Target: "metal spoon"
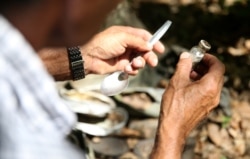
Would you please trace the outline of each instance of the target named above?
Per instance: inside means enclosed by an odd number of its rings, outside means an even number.
[[[123,90],[127,88],[129,81],[129,75],[125,72],[121,71],[117,71],[104,78],[104,79],[101,85],[101,93],[105,94],[103,95],[112,96],[121,93]],[[171,21],[167,20],[155,33],[149,41],[149,45],[153,46],[156,42],[160,40],[160,38],[164,35],[171,25],[172,23]]]

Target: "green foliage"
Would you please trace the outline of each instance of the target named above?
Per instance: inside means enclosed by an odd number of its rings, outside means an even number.
[[[223,118],[222,125],[223,128],[229,127],[228,126],[231,120],[231,117],[227,116],[224,116]]]
[[[227,159],[227,157],[225,156],[221,156],[220,159]]]

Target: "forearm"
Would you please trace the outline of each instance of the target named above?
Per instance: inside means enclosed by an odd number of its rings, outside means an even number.
[[[177,128],[177,127],[176,123],[172,123],[168,121],[164,120],[163,120],[159,122],[158,133],[157,132],[155,143],[151,154],[150,159],[180,159],[183,149],[185,142],[185,138],[182,134],[182,129]]]
[[[69,65],[69,61],[66,48],[47,48],[40,51],[39,50],[39,55],[42,60],[44,63],[48,71],[55,79],[60,81],[65,80],[70,80],[71,78],[71,74]]]
[[[180,159],[185,142],[186,136],[188,133],[186,129],[186,124],[184,127],[183,122],[184,121],[183,110],[179,108],[181,108],[181,103],[179,103],[178,96],[177,97],[175,92],[174,94],[172,91],[173,90],[168,88],[166,92],[164,93],[161,105],[161,109],[160,113],[159,120],[156,137],[154,147],[151,154],[151,159]]]
[[[46,48],[40,51],[39,50],[39,55],[43,62],[44,62],[45,66],[50,74],[56,79],[54,80],[60,81],[67,80],[71,80],[72,78],[71,74],[70,65],[68,57],[67,48],[65,47],[61,48]],[[85,62],[84,61],[85,75],[86,75],[90,72],[87,70],[88,66],[87,67],[88,62],[86,62],[86,60],[83,54],[82,52],[82,54],[83,58]]]

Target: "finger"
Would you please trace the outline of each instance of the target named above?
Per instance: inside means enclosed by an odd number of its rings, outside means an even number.
[[[149,41],[152,36],[152,34],[147,31],[143,29],[130,27],[121,26],[121,29],[128,34],[134,35],[138,37],[142,38],[146,41]]]
[[[158,53],[164,53],[165,49],[165,46],[163,44],[163,42],[162,44],[159,40],[153,47],[153,51],[157,52]]]
[[[136,75],[139,71],[139,69],[143,68],[145,65],[145,60],[141,57],[140,56],[138,57],[133,59],[131,63],[126,66],[124,71],[130,74],[131,75]]]
[[[131,37],[129,38],[133,37],[135,37],[130,40],[133,41],[131,40],[136,40],[138,39],[143,40],[143,41],[146,46],[148,42],[152,36],[152,34],[147,31],[143,29],[130,27],[123,26],[119,26],[120,30],[121,30],[120,33],[124,33],[125,35]],[[148,47],[152,49],[152,46],[148,46]],[[131,46],[133,46],[133,43],[131,43]],[[160,45],[159,43],[158,45]]]
[[[216,81],[220,81],[223,76],[225,72],[225,68],[224,64],[220,61],[214,56],[210,54],[205,54],[204,59],[203,57],[203,62],[206,66],[207,64],[208,70],[207,74],[203,75],[205,76],[209,76],[214,77],[212,78]]]
[[[180,58],[177,64],[176,70],[173,78],[177,80],[178,83],[180,79],[181,81],[182,79],[182,83],[185,84],[187,83],[185,82],[190,82],[190,73],[192,69],[192,61],[190,53],[186,52],[183,52],[180,56]]]
[[[137,56],[139,57],[134,58],[131,63],[132,68],[135,69],[139,69],[144,67],[145,66],[145,62],[144,58],[141,57],[141,56]]]
[[[208,67],[202,62],[200,63],[199,63],[195,66],[191,72],[190,77],[193,81],[196,81],[201,79],[202,77],[203,76],[207,73],[208,69]]]
[[[141,37],[143,39],[147,42],[149,42],[149,41],[152,37],[153,35],[147,31],[143,29],[134,28],[130,27],[127,27],[127,33],[134,35],[138,36],[136,37]],[[165,50],[165,46],[159,41],[153,46],[153,50],[158,53],[163,53]]]
[[[200,75],[202,76],[207,73],[208,69],[208,67],[202,62],[199,63],[193,68],[195,72],[196,72]]]
[[[151,51],[146,53],[143,55],[143,59],[144,58],[146,63],[151,66],[154,67],[158,64],[158,58],[156,54],[153,52]]]
[[[196,81],[201,79],[202,76],[196,72],[195,71],[191,71],[190,75],[190,79],[191,77],[192,81]]]
[[[210,92],[210,94],[215,94],[215,95],[219,93],[222,88],[224,83],[224,79],[225,67],[223,63],[219,61],[216,57],[210,54],[205,54],[204,58],[203,59],[203,63],[208,66],[208,71],[200,80],[201,83],[203,83],[204,89],[203,87],[204,92]]]
[[[124,32],[122,37],[120,37],[124,40],[121,41],[124,48],[130,48],[134,49],[138,52],[147,52],[153,49],[153,47],[147,44],[149,43],[141,37],[139,37],[134,35],[124,34]]]
[[[153,35],[147,31],[143,29],[128,27],[121,27],[121,29],[122,29],[128,34],[130,34],[134,36],[142,38],[146,42],[148,43],[150,39],[151,39]],[[165,49],[165,46],[159,41],[153,46],[153,50],[158,53],[163,53]]]
[[[128,73],[130,75],[134,75],[138,74],[139,70],[138,69],[134,69],[131,65],[130,63],[129,65],[128,65],[125,67],[124,72]]]

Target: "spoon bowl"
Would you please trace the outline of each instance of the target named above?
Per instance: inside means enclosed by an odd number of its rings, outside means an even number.
[[[101,93],[102,93],[108,96],[112,96],[120,93],[125,89],[127,88],[129,82],[128,77],[129,79],[129,75],[126,73],[121,71],[117,71],[106,77],[104,79],[101,85]]]

